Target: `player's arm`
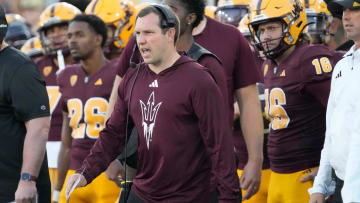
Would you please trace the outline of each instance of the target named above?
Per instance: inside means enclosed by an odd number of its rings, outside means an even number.
[[[58,157],[58,173],[57,182],[55,188],[56,191],[60,192],[62,188],[65,181],[67,172],[69,167],[71,156],[72,139],[71,134],[71,129],[69,125],[69,120],[68,113],[63,111],[62,115],[63,115],[62,129],[61,132],[61,145]],[[57,202],[55,198],[54,200],[56,202]]]
[[[196,87],[191,93],[191,102],[196,115],[199,121],[200,132],[212,162],[212,169],[213,173],[216,177],[217,183],[217,189],[219,193],[219,202],[239,202],[238,196],[240,192],[236,171],[235,160],[235,155],[233,150],[234,146],[232,141],[231,132],[226,115],[225,104],[221,96],[220,90],[213,80],[210,75],[206,74],[207,75],[199,75]]]
[[[240,121],[243,134],[248,151],[248,162],[245,167],[240,182],[241,187],[247,191],[243,199],[247,199],[257,192],[260,186],[262,165],[263,161],[263,128],[264,128],[262,115],[260,103],[258,97],[257,88],[255,84],[252,84],[236,90],[236,99],[238,103],[240,114]]]
[[[113,86],[110,98],[109,99],[109,104],[107,110],[106,116],[106,120],[108,120],[110,117],[114,109],[115,103],[118,98],[118,88],[120,83],[122,79],[119,75],[116,75]]]

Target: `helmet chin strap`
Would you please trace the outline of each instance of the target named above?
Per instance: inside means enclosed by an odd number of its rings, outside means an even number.
[[[265,48],[264,51],[264,55],[268,58],[274,60],[280,56],[288,49],[292,46],[287,44],[283,41],[283,37],[278,46],[271,50],[265,51]],[[266,41],[265,44],[267,43]]]

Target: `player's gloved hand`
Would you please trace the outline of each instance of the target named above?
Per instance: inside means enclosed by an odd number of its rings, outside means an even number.
[[[109,166],[105,172],[105,176],[110,180],[115,182],[119,187],[121,187],[121,183],[122,181],[121,177],[118,176],[123,173],[123,169],[122,165],[118,159],[115,159]]]
[[[244,168],[242,175],[240,179],[240,185],[242,189],[246,190],[245,194],[242,199],[243,201],[248,199],[252,196],[257,193],[260,187],[261,176],[262,164],[262,160],[259,164],[258,162],[260,161],[249,161]]]
[[[313,181],[315,178],[318,172],[318,168],[319,170],[318,166],[317,168],[309,170],[309,173],[308,171],[307,175],[300,179],[301,182]]]
[[[309,203],[325,203],[325,198],[323,194],[319,193],[314,193],[310,196],[310,200]]]
[[[35,203],[35,201],[37,194],[36,182],[34,181],[26,181],[20,180],[18,186],[18,187],[15,193],[15,202],[18,203]]]

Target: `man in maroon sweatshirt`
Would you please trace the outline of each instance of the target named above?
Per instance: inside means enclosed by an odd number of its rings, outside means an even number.
[[[127,115],[130,114],[129,130],[134,125],[139,131],[138,149],[138,170],[131,191],[128,202],[132,203],[143,202],[193,202],[208,203],[214,194],[210,182],[211,175],[215,175],[218,184],[216,185],[219,196],[219,202],[239,202],[240,191],[237,179],[232,142],[224,105],[220,90],[207,70],[197,63],[185,56],[180,56],[176,50],[175,46],[179,33],[179,22],[175,15],[168,9],[157,5],[147,7],[138,13],[135,29],[137,44],[144,62],[127,72],[119,86],[118,95],[114,110],[99,138],[93,147],[90,154],[84,161],[82,166],[73,176],[69,177],[66,191],[67,195],[80,176],[77,187],[87,185],[109,165],[124,148],[126,133]],[[167,11],[165,16],[163,10]]]

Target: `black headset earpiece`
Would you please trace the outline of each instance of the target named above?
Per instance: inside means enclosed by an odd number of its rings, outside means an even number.
[[[160,13],[161,13],[164,19],[163,19],[161,23],[161,26],[164,30],[164,28],[168,28],[175,27],[176,23],[176,17],[174,13],[169,9],[167,7],[160,5],[156,4],[151,6],[155,7]]]

